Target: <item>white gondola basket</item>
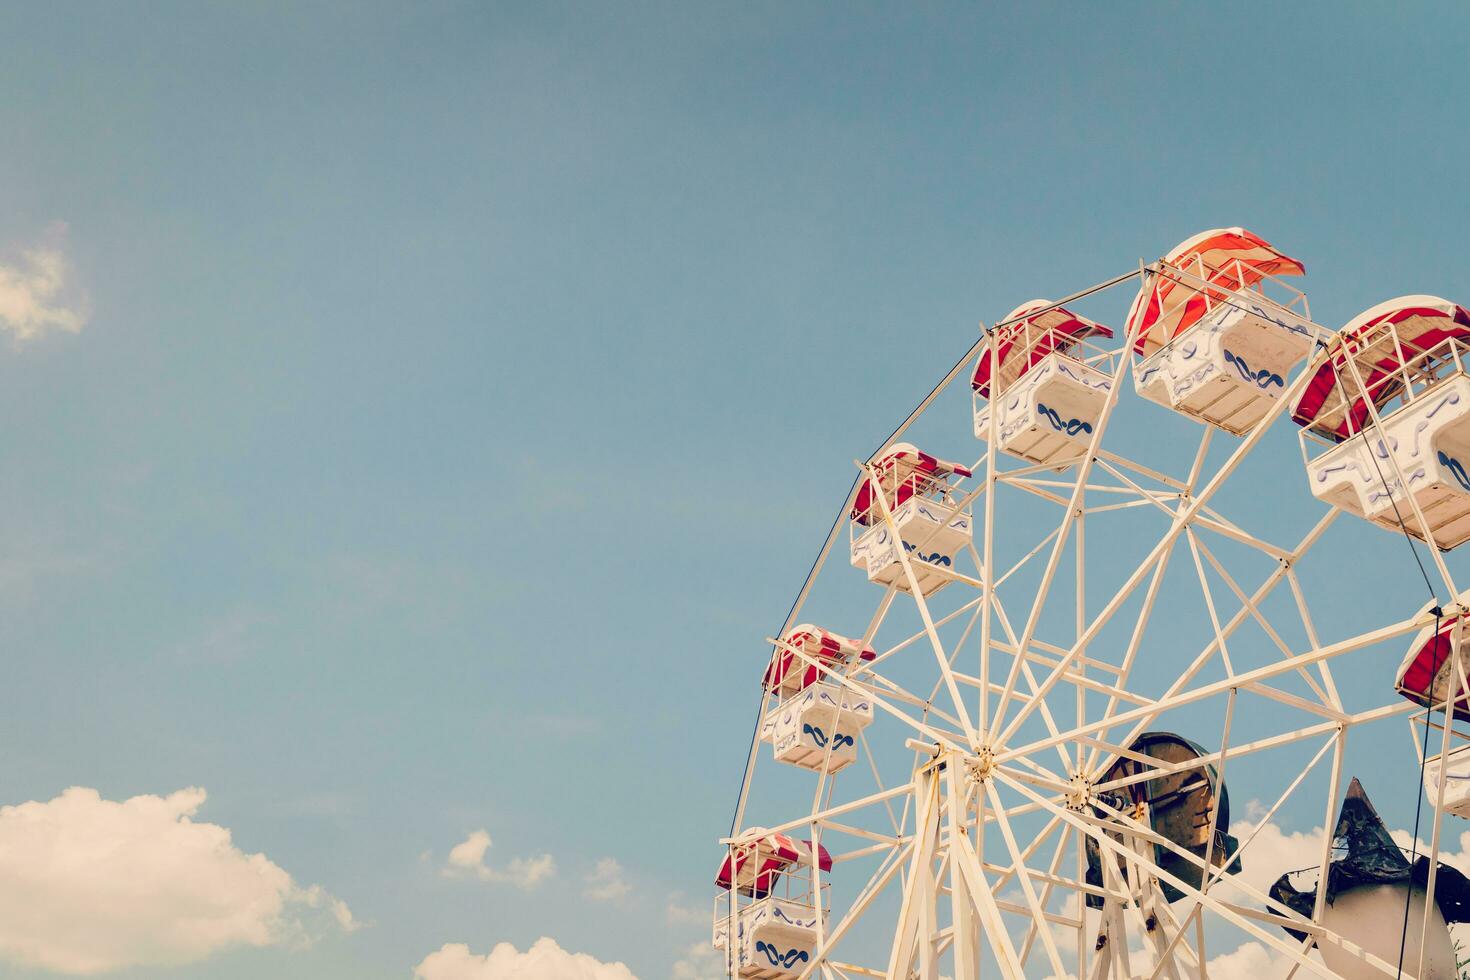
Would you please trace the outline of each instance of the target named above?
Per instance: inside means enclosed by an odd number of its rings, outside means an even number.
[[[1431,805],[1436,804],[1439,798],[1441,781],[1444,785],[1444,806],[1446,812],[1464,818],[1470,818],[1470,745],[1465,745],[1450,751],[1443,759],[1438,755],[1427,758],[1424,769],[1424,785],[1427,798]]]
[[[1300,313],[1274,302],[1256,289],[1241,289],[1214,303],[1209,312],[1156,351],[1133,362],[1134,388],[1140,395],[1170,409],[1233,434],[1244,434],[1265,416],[1284,393],[1295,370],[1329,334]]]
[[[1312,495],[1333,506],[1398,532],[1401,525],[1419,539],[1431,538],[1438,547],[1448,550],[1470,539],[1470,385],[1470,377],[1458,372],[1415,394],[1415,399],[1381,415],[1382,438],[1374,431],[1362,431],[1306,462]],[[1428,527],[1426,532],[1408,499],[1412,496]]]
[[[1064,353],[1052,353],[1044,357],[994,400],[988,402],[975,395],[974,428],[976,439],[989,440],[993,423],[999,450],[1035,463],[1058,463],[1061,470],[1085,451],[1109,397],[1113,382],[1107,373]]]
[[[815,954],[818,941],[818,911],[812,904],[767,895],[740,909],[735,919],[736,941],[733,958],[736,975],[754,980],[780,980],[798,975],[805,970]],[[729,957],[729,933],[732,923],[727,906],[723,911],[717,907],[713,925],[712,941],[715,948],[724,951]]]
[[[816,771],[835,772],[856,761],[858,752],[857,739],[873,718],[873,698],[865,692],[827,683],[812,684],[784,701],[766,715],[762,722],[761,739],[772,744],[774,757],[777,761]]]
[[[900,558],[900,549],[907,555],[922,594],[928,596],[953,580],[945,571],[953,569],[956,558],[973,539],[973,519],[970,511],[944,499],[915,496],[905,501],[892,512],[893,524],[899,533],[896,538],[886,521],[879,520],[869,528],[854,524],[851,542],[851,565],[865,570],[870,581],[885,585],[894,585],[901,591],[912,592]]]

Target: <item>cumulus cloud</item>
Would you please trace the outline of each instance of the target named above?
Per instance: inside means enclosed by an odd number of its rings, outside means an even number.
[[[493,844],[487,830],[481,829],[470,833],[466,839],[452,848],[442,872],[446,877],[473,877],[483,881],[508,883],[523,889],[531,889],[553,875],[556,869],[553,857],[549,853],[526,858],[513,858],[504,869],[491,867],[485,861],[486,853]]]
[[[1460,833],[1457,839],[1452,839],[1451,833],[1447,832],[1442,833],[1441,838],[1440,862],[1450,865],[1470,876],[1470,831]],[[1407,853],[1415,841],[1413,835],[1407,830],[1393,830],[1390,835]],[[1417,847],[1417,854],[1423,858],[1432,852],[1431,841],[1420,837]],[[1458,843],[1459,849],[1454,851],[1454,843]],[[1432,819],[1432,810],[1427,822]]]
[[[72,787],[50,801],[0,807],[0,955],[16,963],[72,974],[93,974],[130,966],[179,964],[196,961],[226,947],[305,943],[330,930],[351,930],[355,925],[348,907],[317,887],[300,888],[286,872],[261,854],[245,854],[233,844],[228,828],[191,819],[206,800],[205,790],[190,787],[163,797],[143,794],[120,802],[104,800],[95,789]]]
[[[1264,825],[1242,856],[1242,872],[1232,877],[1265,894],[1282,873],[1319,865],[1323,841],[1323,828],[1319,825],[1309,831],[1285,832],[1280,825],[1273,822]],[[1254,833],[1260,819],[1256,817],[1231,823],[1230,832],[1244,844]],[[1232,889],[1230,894],[1221,896],[1232,901],[1256,902],[1237,889]],[[1254,815],[1260,812],[1260,806],[1253,800],[1246,809]]]
[[[625,897],[631,890],[631,885],[626,881],[623,868],[618,861],[610,857],[599,859],[593,872],[584,879],[584,896],[597,901],[616,901]]]
[[[415,980],[638,980],[622,962],[604,963],[587,954],[567,952],[549,937],[542,937],[523,953],[510,943],[499,943],[486,955],[473,954],[466,944],[447,944],[425,958],[415,969]]]
[[[723,953],[706,942],[692,944],[687,950],[683,957],[675,962],[671,969],[672,980],[723,980],[727,975]]]
[[[52,331],[78,333],[86,323],[86,316],[69,283],[70,266],[58,244],[45,244],[22,250],[14,263],[0,263],[0,330],[8,331],[15,341],[26,341]],[[46,237],[57,243],[64,237],[65,227],[57,224]]]
[[[1209,958],[1206,973],[1214,980],[1281,980],[1291,969],[1293,962],[1258,941],[1246,941],[1231,952]],[[1299,976],[1306,971],[1298,971]]]

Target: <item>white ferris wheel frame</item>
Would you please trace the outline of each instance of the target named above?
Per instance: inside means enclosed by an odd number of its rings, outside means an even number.
[[[966,547],[977,574],[926,565],[924,570],[975,590],[974,598],[935,618],[904,547],[896,552],[923,628],[865,662],[835,671],[785,640],[837,540],[862,478],[880,486],[875,464],[989,343],[991,364],[998,364],[999,331],[1020,318],[991,327],[865,463],[779,633],[767,642],[832,683],[871,699],[876,710],[908,728],[915,762],[908,781],[885,787],[865,732],[857,734],[877,791],[833,805],[831,779],[821,766],[809,814],[772,827],[743,828],[759,751],[752,743],[727,847],[750,841],[751,834],[806,832],[812,841],[810,872],[817,909],[818,948],[797,980],[909,976],[938,980],[940,958],[948,954],[954,980],[979,977],[984,946],[1008,980],[1023,978],[1038,947],[1045,959],[1034,976],[1205,978],[1205,916],[1229,922],[1291,964],[1291,972],[1335,977],[1310,950],[1330,946],[1394,978],[1410,968],[1377,958],[1322,924],[1328,876],[1321,874],[1310,921],[1237,878],[1227,880],[1255,906],[1220,895],[1226,869],[1177,845],[1097,795],[1170,772],[1211,764],[1223,784],[1228,761],[1295,743],[1321,741],[1311,758],[1267,809],[1237,853],[1246,855],[1257,834],[1330,753],[1320,866],[1328,865],[1349,730],[1423,709],[1403,699],[1357,713],[1345,710],[1330,669],[1332,660],[1435,625],[1426,613],[1331,643],[1321,643],[1295,566],[1342,513],[1331,507],[1299,541],[1289,547],[1260,539],[1210,507],[1211,499],[1303,389],[1327,354],[1320,347],[1213,475],[1204,470],[1215,428],[1206,424],[1186,476],[1170,476],[1102,448],[1138,339],[1134,325],[1112,367],[1110,390],[1087,447],[1059,477],[1056,462],[1000,470],[995,411],[973,489],[960,499],[961,510],[980,501],[982,538]],[[1186,541],[1214,635],[1160,697],[1146,697],[1128,689],[1131,671],[1177,541]],[[1088,617],[1085,564],[1086,518],[1094,513],[1149,506],[1166,514],[1170,526],[1095,615]],[[1165,712],[1214,698],[1226,700],[1219,749],[1172,767],[1126,748]],[[1063,507],[1061,523],[993,582],[996,489],[1005,484]],[[864,966],[838,959],[842,941],[897,881],[902,901],[886,967]],[[834,864],[881,856],[877,867],[835,926],[826,922],[818,843],[836,838],[859,843],[833,857]],[[1076,555],[1075,639],[1069,647],[1042,641],[1035,633],[1069,549]],[[1238,745],[1230,741],[1238,695],[1260,696],[1313,721]],[[931,647],[939,677],[929,697],[905,689],[879,673],[885,660],[916,644]],[[1276,560],[1276,568],[1250,593],[1232,576],[1201,532],[1229,539]],[[1129,643],[1117,665],[1088,654],[1089,645],[1141,587],[1145,590]],[[1248,620],[1259,625],[1282,659],[1237,674],[1229,657],[1229,639]],[[1018,633],[997,591],[1007,578],[1046,553],[1040,582]],[[1024,315],[1028,318],[1133,280],[1166,277],[1198,287],[1206,282],[1168,264],[1139,262],[1139,267]],[[1261,603],[1285,582],[1308,646],[1294,650],[1273,626]],[[1441,779],[1433,815],[1426,903],[1433,901],[1447,780]],[[1431,545],[1434,571],[1447,594],[1444,616],[1466,613],[1442,555]],[[1198,889],[1159,866],[1157,847],[1201,869]],[[1075,688],[1076,725],[1062,726],[1051,711],[1059,684]],[[1102,860],[1102,887],[1085,882],[1084,839],[1119,860]],[[867,648],[901,592],[889,584],[860,642]],[[1098,784],[1093,779],[1122,757],[1148,765],[1141,774]],[[1016,838],[1011,821],[1027,812],[1047,818],[1042,831],[1024,843]],[[978,625],[979,673],[956,670],[956,658]],[[1218,613],[1207,567],[1241,606],[1226,620]],[[1143,939],[1153,965],[1135,975],[1129,949],[1129,926]],[[1033,712],[1045,722],[1047,737],[1011,744]],[[1315,696],[1303,698],[1271,684],[1288,673],[1302,677]],[[1440,732],[1442,757],[1461,734],[1426,717],[1409,721]],[[1218,656],[1226,678],[1192,687],[1195,676]],[[968,614],[960,640],[946,647],[938,630]],[[859,811],[886,817],[891,833],[852,823]],[[1184,894],[1188,908],[1177,918],[1158,883]],[[888,500],[875,492],[880,519],[899,538]],[[1101,717],[1086,718],[1088,692],[1108,698]],[[1064,961],[1057,932],[1076,934],[1071,967]],[[1010,658],[1004,685],[992,680],[991,658]],[[1103,912],[1090,924],[1082,897],[1101,897]],[[1031,757],[1053,751],[1061,769],[1050,770]],[[1074,896],[1071,913],[1052,908],[1057,894]],[[734,942],[726,944],[726,974],[736,975]],[[1381,436],[1379,413],[1368,398],[1370,428]],[[728,916],[738,916],[739,891],[730,888]],[[1412,495],[1405,496],[1422,529],[1429,527]],[[1396,457],[1388,453],[1393,478],[1406,485]],[[1211,813],[1210,848],[1219,815],[1218,794]],[[1076,857],[1070,878],[1061,863],[1069,851]],[[1009,924],[1026,922],[1019,944]],[[1457,659],[1458,687],[1470,690]],[[1298,943],[1285,935],[1286,927],[1307,937]],[[762,691],[762,717],[774,694]],[[1005,804],[1000,789],[1025,802]]]

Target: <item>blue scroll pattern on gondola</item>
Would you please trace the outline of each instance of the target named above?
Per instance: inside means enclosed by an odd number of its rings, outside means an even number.
[[[1446,467],[1463,489],[1470,491],[1470,476],[1467,472],[1465,467],[1458,459],[1448,456],[1444,451],[1438,451],[1438,460],[1442,466]]]
[[[803,722],[803,732],[813,738],[819,748],[825,748],[829,740],[821,728]],[[833,750],[841,750],[844,746],[855,744],[853,736],[837,732],[833,735]]]
[[[797,962],[806,962],[809,958],[808,952],[800,948],[794,948],[782,954],[775,945],[762,941],[756,941],[756,950],[766,956],[772,966],[779,966],[788,969]]]
[[[1080,432],[1092,433],[1092,426],[1082,419],[1074,418],[1064,422],[1056,410],[1038,401],[1037,408],[1042,417],[1046,418],[1056,431],[1063,432],[1069,436],[1074,436]]]
[[[946,567],[952,566],[952,561],[951,557],[938,552],[927,555],[908,542],[904,542],[904,547],[906,551],[914,552],[920,560],[930,564]]]
[[[1271,371],[1267,368],[1263,368],[1257,371],[1251,368],[1243,358],[1226,349],[1223,353],[1226,361],[1236,368],[1243,379],[1255,384],[1260,388],[1265,389],[1273,385],[1284,388],[1284,380],[1282,376]]]

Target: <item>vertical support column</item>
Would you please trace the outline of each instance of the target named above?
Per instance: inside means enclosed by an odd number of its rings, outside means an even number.
[[[968,884],[952,849],[949,866],[951,884],[953,973],[955,980],[979,980],[978,938],[978,922]],[[967,785],[951,771],[946,772],[946,789],[947,803],[945,824],[948,840],[953,841],[960,837],[969,838],[969,798]]]
[[[896,930],[887,971],[889,978],[908,978],[920,936],[926,944],[930,943],[934,918],[933,860],[938,842],[939,788],[936,776],[936,763],[931,762],[918,770],[914,777],[914,794],[916,801],[916,814],[914,846],[903,896],[903,906]],[[921,908],[926,898],[930,901],[927,909]]]
[[[1005,980],[1023,980],[1025,973],[970,838],[965,834],[952,834],[948,839],[948,856],[951,866],[958,868],[964,875],[972,909],[996,959]],[[959,786],[963,780],[968,782],[968,775],[952,771],[947,774],[952,786]],[[976,795],[981,809],[981,827],[984,820],[985,794],[981,792]]]

